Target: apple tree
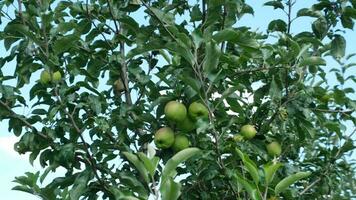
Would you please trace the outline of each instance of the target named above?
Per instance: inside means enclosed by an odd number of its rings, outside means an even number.
[[[356,84],[355,55],[346,53],[345,31],[352,31],[356,17],[356,0],[313,0],[306,7],[303,0],[261,0],[271,13],[283,13],[280,18],[265,22],[269,27],[265,30],[255,30],[240,23],[252,16],[255,8],[249,1],[241,0],[89,0],[1,0],[0,5],[0,37],[2,51],[0,61],[0,122],[19,138],[14,148],[20,154],[28,155],[29,162],[41,169],[17,176],[14,189],[38,196],[42,199],[161,199],[165,200],[184,199],[353,199],[356,194],[355,162],[351,155],[355,148],[354,139],[356,116],[355,88]],[[294,25],[299,20],[308,20],[304,27]]]

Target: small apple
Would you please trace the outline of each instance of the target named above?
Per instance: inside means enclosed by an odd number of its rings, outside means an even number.
[[[308,67],[309,72],[312,74],[316,74],[318,71],[318,66],[312,65]]]
[[[182,103],[175,101],[170,101],[165,105],[164,112],[167,119],[174,122],[182,122],[187,116],[187,112],[186,108]]]
[[[242,126],[240,130],[240,134],[246,139],[252,139],[254,136],[255,138],[255,136],[257,132],[253,125],[245,125],[243,126]]]
[[[51,77],[50,73],[46,70],[45,70],[41,72],[40,77],[40,82],[45,85],[51,82]]]
[[[189,132],[195,129],[196,127],[195,128],[195,123],[191,120],[189,116],[187,116],[183,121],[177,124],[177,127],[184,132]]]
[[[202,118],[207,119],[209,115],[209,112],[205,105],[201,104],[203,103],[196,102],[192,102],[194,103],[191,103],[188,109],[190,117],[194,120],[199,120],[197,119]]]
[[[281,146],[278,142],[275,141],[271,142],[271,143],[267,145],[267,151],[270,156],[278,156],[280,155],[282,151]]]
[[[327,94],[323,95],[320,99],[321,102],[325,103],[325,104],[329,102],[331,98],[331,95],[330,94]]]
[[[124,91],[125,91],[125,87],[123,81],[122,82],[121,78],[117,79],[114,83],[114,87],[113,87],[115,92],[120,93]]]
[[[244,137],[241,135],[237,134],[233,136],[233,138],[235,142],[239,142],[243,141]]]
[[[164,128],[160,128],[155,134],[154,137],[154,141],[155,143],[157,148],[166,149],[170,147],[171,147],[174,142],[175,136],[174,138],[174,133],[172,129],[168,127],[162,127]]]
[[[61,79],[62,78],[61,73],[60,71],[57,71],[53,73],[52,80],[54,83],[58,83]]]
[[[172,146],[172,149],[176,152],[178,152],[189,147],[189,140],[186,136],[182,135],[177,135],[174,140],[174,142]]]

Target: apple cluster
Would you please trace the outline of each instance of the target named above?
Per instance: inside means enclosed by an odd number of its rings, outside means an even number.
[[[197,102],[191,103],[187,109],[185,105],[177,101],[169,101],[165,106],[164,111],[166,119],[176,125],[177,129],[179,129],[182,133],[177,134],[173,130],[172,128],[167,126],[161,128],[155,133],[154,137],[154,141],[157,148],[165,149],[172,148],[176,152],[180,151],[190,146],[189,138],[185,135],[183,133],[187,133],[193,131],[196,127],[195,122],[199,119],[207,119],[209,115],[209,112],[206,106],[201,103]]]
[[[47,70],[45,70],[41,72],[40,77],[40,82],[44,85],[46,85],[50,83],[50,82],[57,83],[61,80],[62,76],[60,71],[57,71],[52,74]]]

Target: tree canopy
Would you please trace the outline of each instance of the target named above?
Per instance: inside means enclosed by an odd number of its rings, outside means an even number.
[[[345,30],[353,30],[356,13],[356,0],[314,0],[312,6],[296,10],[296,4],[302,4],[297,0],[278,0],[264,1],[264,6],[269,7],[271,12],[284,11],[285,17],[266,22],[267,30],[256,30],[239,24],[245,16],[254,14],[254,7],[244,0],[146,0],[17,0],[1,0],[0,5],[0,42],[5,51],[0,59],[0,122],[8,124],[8,131],[19,137],[14,149],[21,154],[28,154],[30,163],[39,163],[43,169],[14,178],[18,185],[13,189],[37,195],[42,199],[116,199],[254,199],[258,200],[277,199],[351,199],[356,197],[355,160],[350,156],[355,148],[356,102],[355,98],[356,76],[354,59],[356,54],[346,51]],[[292,30],[295,21],[304,18],[311,19],[311,25]],[[329,60],[335,60],[336,66],[330,66]],[[50,173],[56,178],[48,178]]]

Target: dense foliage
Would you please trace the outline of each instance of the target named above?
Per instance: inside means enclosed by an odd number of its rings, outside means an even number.
[[[285,17],[268,22],[268,30],[261,32],[239,25],[244,16],[253,14],[255,9],[243,0],[174,0],[170,1],[110,0],[71,1],[67,0],[0,0],[1,18],[0,40],[6,52],[0,59],[0,118],[19,139],[14,148],[21,154],[28,153],[30,162],[40,164],[44,170],[27,173],[14,179],[19,184],[14,189],[30,193],[45,199],[168,199],[349,199],[356,197],[355,161],[349,155],[356,148],[352,136],[356,130],[354,89],[356,85],[354,54],[346,55],[344,30],[353,28],[356,17],[356,0],[315,0],[312,7],[295,10],[295,5],[303,1],[291,0],[264,1],[271,12],[284,11]],[[186,131],[164,116],[165,106],[168,101],[179,101],[188,108],[193,102],[202,104],[208,111],[208,117],[195,119],[193,130]],[[162,127],[169,127],[177,134],[185,135],[189,139],[190,147],[178,152],[171,149],[156,149],[153,142],[155,132]],[[311,26],[292,29],[294,21],[303,18],[311,19]],[[330,59],[336,60],[337,66],[325,66]],[[56,178],[48,180],[47,174],[53,174]],[[331,82],[329,76],[337,78]]]

